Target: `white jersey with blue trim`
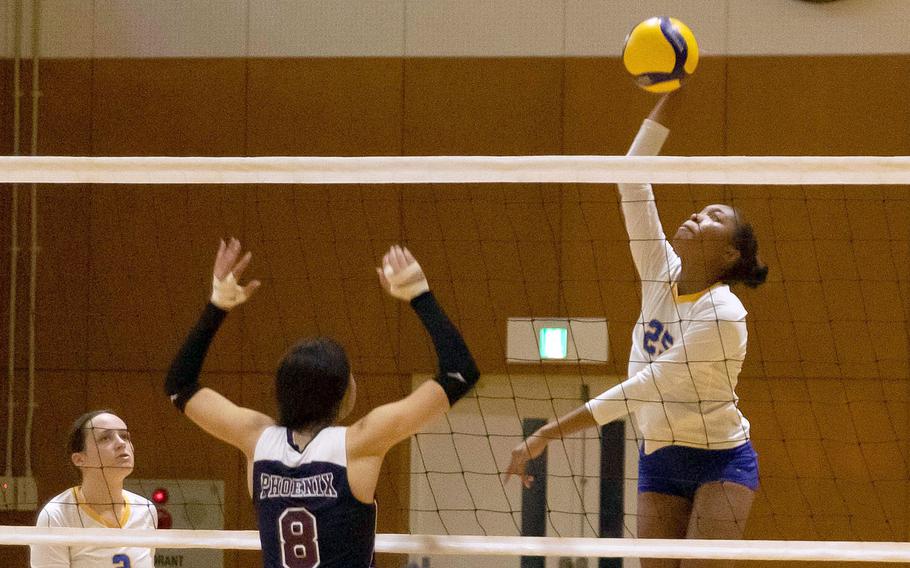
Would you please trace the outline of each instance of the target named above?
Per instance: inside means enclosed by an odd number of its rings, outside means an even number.
[[[86,503],[78,487],[73,487],[61,493],[49,501],[40,511],[36,526],[41,527],[102,528],[157,529],[157,510],[150,500],[123,489],[124,507],[116,525],[109,524],[90,504]],[[57,545],[31,545],[30,568],[154,568],[154,549],[139,547],[119,547],[109,548]]]
[[[372,562],[376,525],[376,505],[361,502],[353,496],[347,479],[346,440],[346,427],[330,427],[322,430],[302,449],[295,444],[292,431],[282,426],[272,426],[263,431],[255,447],[253,470],[253,497],[258,513],[263,562],[265,568],[368,568]]]
[[[726,284],[718,283],[699,293],[679,296],[675,287],[681,271],[681,261],[664,234],[650,184],[619,184],[619,192],[633,258],[642,283],[642,310],[633,332],[627,379],[588,402],[588,407],[597,422],[603,425],[631,413],[647,454],[670,444],[710,449],[728,449],[744,444],[749,438],[749,423],[738,409],[735,388],[746,353],[747,336],[745,308]],[[669,132],[664,126],[646,118],[627,155],[657,155]]]

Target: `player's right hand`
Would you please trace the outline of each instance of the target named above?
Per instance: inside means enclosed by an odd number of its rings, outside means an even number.
[[[519,476],[525,488],[530,488],[535,478],[526,472],[526,466],[527,462],[540,456],[545,449],[549,440],[541,435],[534,433],[525,440],[520,443],[512,450],[511,461],[506,470],[505,480],[506,482],[514,475]]]
[[[241,286],[238,280],[248,265],[253,254],[249,251],[241,257],[241,243],[235,238],[231,237],[227,243],[221,239],[213,270],[213,286],[211,301],[217,307],[227,311],[245,302],[260,285],[259,280],[253,280],[245,286]]]
[[[429,286],[422,269],[414,257],[407,248],[394,244],[383,257],[382,266],[376,269],[382,287],[391,295],[404,301],[409,301],[429,290]]]

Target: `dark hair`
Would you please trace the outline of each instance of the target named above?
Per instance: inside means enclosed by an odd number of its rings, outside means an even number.
[[[276,396],[279,409],[279,424],[294,430],[320,425],[324,426],[334,422],[349,383],[350,367],[344,348],[337,342],[325,336],[301,341],[290,348],[281,361],[276,376]]]
[[[737,212],[737,224],[733,232],[732,241],[733,246],[739,251],[740,255],[736,262],[723,274],[720,280],[727,284],[742,283],[751,288],[756,288],[767,280],[768,269],[767,265],[762,264],[758,256],[758,244],[751,224],[740,221],[740,216]]]
[[[91,420],[100,415],[105,414],[109,414],[116,415],[111,409],[101,409],[88,412],[78,417],[73,423],[68,433],[68,457],[75,453],[80,453],[85,451],[86,431],[92,428],[87,426]]]

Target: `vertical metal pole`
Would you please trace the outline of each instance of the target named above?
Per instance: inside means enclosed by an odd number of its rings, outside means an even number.
[[[38,209],[37,184],[30,185],[30,210],[31,214],[30,231],[30,271],[28,337],[29,342],[28,357],[28,375],[29,381],[24,442],[25,474],[28,478],[32,478],[31,444],[35,403],[36,375],[35,371],[36,351],[36,314],[37,292],[37,257],[39,253],[38,234]],[[31,156],[38,155],[39,99],[40,95],[40,30],[41,0],[33,0],[32,9],[32,93]]]
[[[581,500],[581,513],[579,523],[580,524],[578,536],[585,537],[585,529],[587,525],[586,496],[588,480],[586,473],[587,447],[588,442],[587,437],[583,437],[581,447],[581,454],[580,458],[581,466],[580,488]],[[582,381],[580,392],[581,403],[585,403],[591,399],[589,386]],[[574,568],[588,568],[589,560],[587,557],[579,557],[574,559]]]
[[[623,538],[624,520],[624,494],[625,474],[624,470],[625,458],[625,421],[617,420],[601,427],[601,460],[600,503],[601,507],[600,522],[600,536],[604,537]],[[598,568],[622,568],[623,562],[622,558],[600,558]]]
[[[529,461],[526,465],[526,472],[534,477],[534,482],[531,487],[522,489],[522,523],[521,532],[522,536],[546,536],[546,491],[547,451],[545,450],[539,457]],[[522,427],[525,439],[546,423],[545,419],[523,419]],[[521,568],[545,568],[545,557],[530,557],[522,556],[520,564]]]
[[[13,183],[11,188],[10,269],[8,344],[7,374],[8,380],[8,401],[6,461],[5,477],[13,477],[13,448],[16,411],[15,394],[15,360],[17,297],[17,270],[19,249],[18,230],[18,184]],[[22,0],[17,0],[14,4],[14,64],[13,87],[13,155],[20,155],[21,119],[21,56]]]

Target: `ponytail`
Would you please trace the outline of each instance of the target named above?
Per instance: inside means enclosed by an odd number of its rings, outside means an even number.
[[[767,277],[768,269],[767,265],[763,264],[758,257],[758,244],[751,224],[738,222],[732,238],[732,245],[741,253],[738,259],[724,274],[720,280],[728,284],[742,283],[751,288],[755,288],[764,283]]]

